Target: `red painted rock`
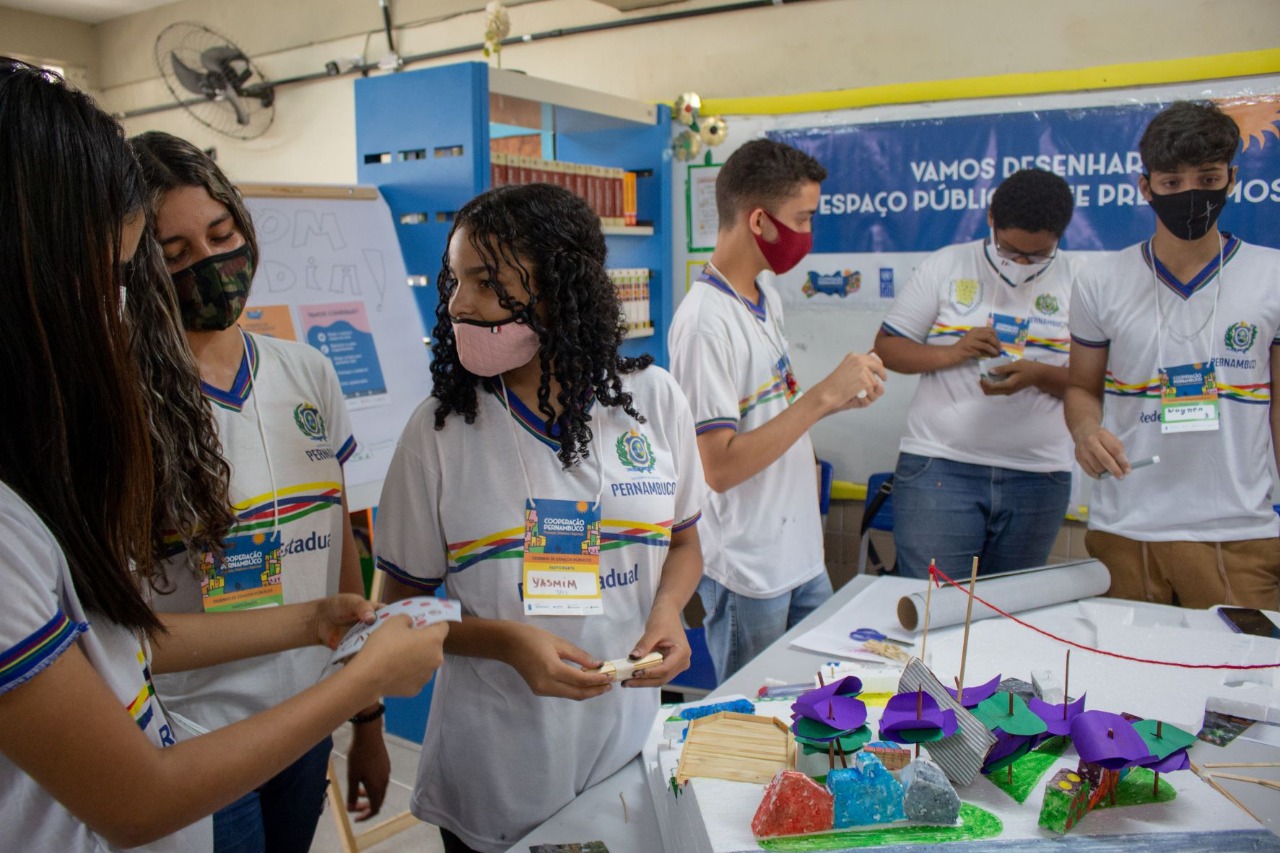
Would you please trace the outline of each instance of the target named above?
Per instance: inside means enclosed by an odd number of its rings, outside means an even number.
[[[768,837],[803,834],[831,830],[834,824],[834,798],[827,790],[802,772],[785,770],[779,772],[770,783],[752,821],[752,830],[756,837]]]

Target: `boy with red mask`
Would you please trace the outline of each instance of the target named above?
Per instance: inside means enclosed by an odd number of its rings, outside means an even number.
[[[1070,376],[1064,407],[1079,463],[1089,476],[1111,475],[1094,485],[1086,547],[1112,571],[1111,596],[1201,608],[1223,603],[1273,609],[1280,607],[1280,524],[1272,507],[1269,456],[1276,451],[1277,412],[1271,399],[1280,380],[1277,369],[1280,328],[1280,252],[1247,244],[1215,224],[1237,177],[1232,161],[1241,138],[1234,120],[1209,103],[1177,102],[1155,116],[1139,143],[1144,169],[1138,188],[1158,217],[1153,238],[1090,263],[1079,275],[1072,302]],[[1134,472],[1132,462],[1158,455],[1160,464]]]
[[[704,576],[698,590],[704,606],[707,644],[721,682],[824,602],[832,591],[823,556],[822,536],[809,427],[830,413],[867,406],[883,393],[884,369],[875,355],[848,354],[827,377],[802,394],[794,374],[783,329],[780,298],[770,284],[757,278],[763,272],[786,273],[807,255],[812,245],[811,223],[826,170],[807,153],[763,138],[742,146],[722,165],[715,187],[720,232],[710,261],[675,313],[669,337],[673,374],[688,397],[696,424],[699,451],[711,493],[704,502],[703,541]]]

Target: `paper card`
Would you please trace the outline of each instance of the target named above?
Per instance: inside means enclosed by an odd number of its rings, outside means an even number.
[[[460,622],[462,616],[460,604],[457,600],[438,598],[434,596],[419,596],[400,600],[380,607],[377,612],[375,622],[369,625],[358,624],[352,627],[338,645],[330,659],[331,664],[344,662],[356,654],[367,641],[369,636],[393,616],[406,615],[412,619],[412,628],[419,628],[443,621]]]
[[[862,701],[854,697],[838,695],[810,698],[808,693],[796,701],[792,707],[796,715],[817,721],[838,730],[849,731],[863,726],[867,718],[867,707]]]
[[[1021,697],[1006,693],[997,693],[980,704],[972,713],[987,727],[994,732],[998,729],[1010,735],[1021,736],[1032,736],[1044,733],[1047,729],[1046,722],[1029,709],[1026,703]]]
[[[1162,368],[1160,372],[1161,397],[1160,408],[1161,433],[1215,430],[1219,428],[1218,390],[1214,364],[1210,362]]]
[[[1066,704],[1065,711],[1063,703],[1049,703],[1034,697],[1028,700],[1028,707],[1045,722],[1049,734],[1056,736],[1069,736],[1071,720],[1085,709],[1085,696],[1083,695],[1078,699]]]
[[[1003,314],[993,312],[989,316],[988,325],[995,330],[1001,345],[1002,353],[1016,359],[1022,358],[1029,335],[1030,318]]]

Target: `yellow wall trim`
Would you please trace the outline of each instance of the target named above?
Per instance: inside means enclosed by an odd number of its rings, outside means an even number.
[[[1090,67],[1082,69],[938,80],[772,97],[704,99],[700,113],[706,115],[769,115],[825,111],[886,105],[1136,87],[1268,74],[1280,72],[1280,48],[1218,55]]]

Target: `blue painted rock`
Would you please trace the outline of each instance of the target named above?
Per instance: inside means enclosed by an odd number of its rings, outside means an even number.
[[[854,767],[837,769],[828,773],[826,783],[835,800],[835,828],[893,822],[905,819],[902,786],[875,756],[860,751],[856,756]]]
[[[942,825],[955,825],[958,820],[961,804],[958,795],[942,770],[934,763],[926,759],[915,759],[900,773],[900,780],[905,787],[904,810],[908,819],[922,823]]]

